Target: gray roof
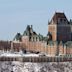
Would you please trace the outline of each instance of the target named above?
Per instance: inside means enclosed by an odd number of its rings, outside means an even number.
[[[19,33],[17,33],[13,40],[17,40],[21,41],[21,39],[22,35]]]
[[[68,47],[72,47],[72,41],[68,41],[64,44]]]
[[[28,36],[37,35],[35,31],[33,31],[32,25],[30,26],[31,25],[27,25],[26,29],[23,34],[23,36]]]
[[[44,40],[43,39],[43,35],[39,34],[38,36],[40,41]]]

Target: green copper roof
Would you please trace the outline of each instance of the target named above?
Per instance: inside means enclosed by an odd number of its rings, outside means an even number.
[[[49,41],[48,44],[50,45],[54,45],[54,42],[53,41]]]
[[[24,31],[23,36],[29,36],[29,34],[30,36],[29,31]]]
[[[17,33],[13,40],[17,40],[21,41],[21,37],[22,37],[20,33]]]
[[[58,41],[51,41],[53,40],[47,42],[49,43],[47,44],[52,45],[56,45],[54,44],[59,45]]]
[[[33,31],[32,25],[30,26],[31,25],[27,25],[26,29],[23,34],[23,36],[28,36],[37,35],[35,31]]]
[[[23,36],[29,36],[30,30],[30,25],[27,25],[26,29],[23,34]]]
[[[68,41],[64,44],[68,47],[72,47],[72,41]]]
[[[40,41],[44,40],[43,39],[43,35],[39,34],[38,36]]]

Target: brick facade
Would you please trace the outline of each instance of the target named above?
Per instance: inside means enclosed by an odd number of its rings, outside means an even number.
[[[72,42],[70,42],[71,40],[71,26],[68,21],[65,15],[63,14],[65,13],[55,13],[55,14],[50,22],[49,21],[48,27],[48,31],[51,35],[52,37],[52,41],[51,38],[49,42],[48,39],[49,41],[48,37],[43,37],[43,36],[39,34],[38,36],[37,33],[33,31],[32,26],[33,25],[29,26],[29,24],[24,32],[24,33],[21,37],[21,34],[19,33],[16,35],[13,41],[0,41],[0,50],[7,50],[5,51],[9,50],[10,51],[11,50],[16,51],[20,51],[22,48],[22,50],[26,50],[32,52],[42,52],[48,54],[49,56],[64,55],[68,54],[72,54],[72,44],[71,46]],[[70,41],[67,43],[65,42]],[[61,43],[64,42],[66,43]]]
[[[71,39],[71,27],[64,13],[55,13],[51,21],[49,22],[48,27],[49,27],[48,30],[52,35],[52,40],[55,41],[64,41],[64,42],[72,40]]]

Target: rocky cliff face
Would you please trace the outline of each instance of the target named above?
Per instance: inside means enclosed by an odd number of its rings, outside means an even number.
[[[46,62],[42,63],[38,63],[24,62],[20,62],[16,61],[10,62],[12,61],[7,62],[9,61],[3,61],[5,62],[0,62],[0,72],[72,72],[72,62],[57,62],[59,63],[55,62],[49,62],[47,63],[48,62],[44,63]]]

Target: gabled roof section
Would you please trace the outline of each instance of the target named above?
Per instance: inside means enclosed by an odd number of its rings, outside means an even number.
[[[26,29],[23,34],[23,36],[29,36],[31,34],[30,31],[30,25],[27,25]]]
[[[36,35],[38,34],[34,31],[33,30],[32,25],[30,26],[31,25],[27,25],[26,29],[23,34],[23,36],[29,36]]]
[[[13,40],[17,40],[21,41],[21,39],[22,35],[19,33],[17,33]]]
[[[52,22],[56,24],[58,24],[59,19],[64,19],[67,23],[68,21],[68,20],[65,15],[64,13],[60,12],[55,12],[55,13],[51,20],[49,24],[53,23]]]

